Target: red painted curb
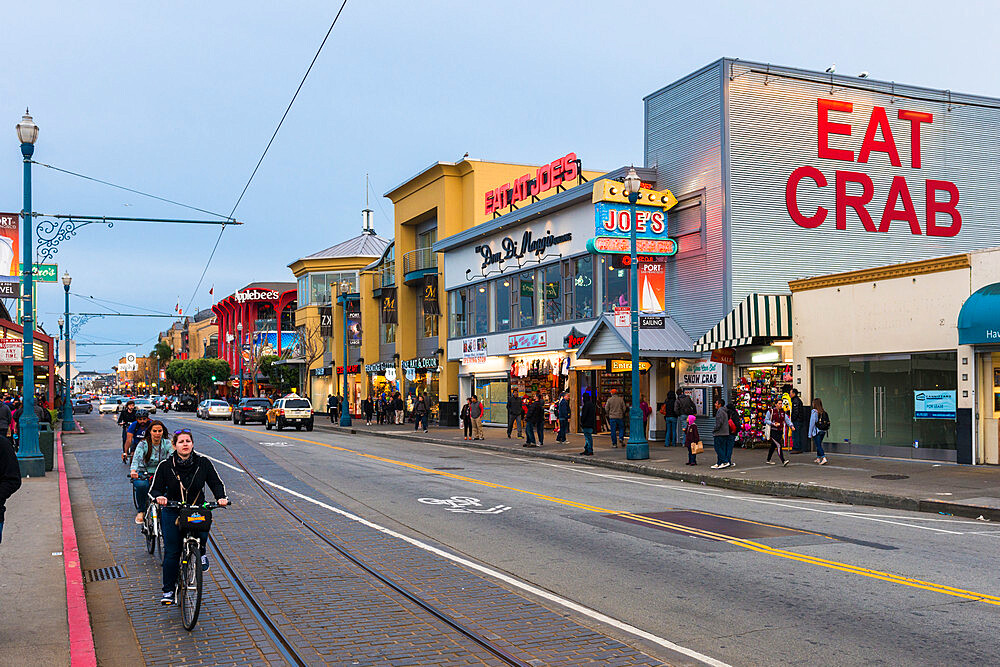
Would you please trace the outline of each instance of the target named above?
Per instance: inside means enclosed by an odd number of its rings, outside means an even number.
[[[56,432],[56,444],[63,543],[63,552],[65,572],[70,651],[70,664],[74,667],[96,667],[97,662],[89,616],[87,607],[78,547],[68,491],[68,486],[64,463],[61,432]]]

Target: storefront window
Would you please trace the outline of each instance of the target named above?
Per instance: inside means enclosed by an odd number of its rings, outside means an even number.
[[[570,267],[568,281],[573,287],[567,289],[568,295],[572,297],[572,305],[567,307],[567,313],[572,313],[571,319],[586,319],[594,316],[594,297],[593,260],[592,256],[587,256],[571,260],[567,263]]]
[[[301,304],[308,304],[308,276],[302,276],[298,278],[297,285],[297,302]]]
[[[498,280],[493,283],[493,287],[495,295],[495,329],[498,331],[505,331],[511,329],[511,280],[505,277]]]
[[[450,319],[450,325],[449,336],[453,338],[458,337],[463,337],[468,335],[467,326],[467,301],[468,293],[466,289],[453,290],[449,293],[450,301],[449,315]]]
[[[474,310],[471,314],[470,333],[477,334],[484,334],[489,333],[489,297],[488,284],[484,283],[472,288],[472,302],[474,305]]]
[[[535,278],[533,270],[521,274],[517,277],[519,293],[519,327],[532,327],[536,325],[535,305],[534,301],[535,289]]]
[[[396,338],[396,324],[386,323],[380,323],[380,343],[385,344],[395,343]]]
[[[352,292],[358,291],[357,272],[353,271],[343,272],[315,273],[308,274],[308,301],[303,300],[303,289],[305,285],[305,277],[299,279],[299,305],[322,304],[327,304],[331,303],[332,296],[338,288],[341,281],[346,281],[350,283]]]
[[[418,330],[422,331],[422,336],[426,338],[434,337],[438,337],[438,315],[424,313],[422,300],[420,301],[418,317]]]
[[[543,290],[539,296],[540,309],[544,314],[544,323],[549,324],[562,322],[561,283],[560,264],[554,264],[540,270]]]
[[[603,267],[603,312],[613,312],[615,307],[629,307],[629,268],[614,268],[610,260],[602,257],[600,261]]]

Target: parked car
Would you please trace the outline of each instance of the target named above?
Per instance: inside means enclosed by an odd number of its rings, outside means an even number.
[[[266,398],[259,398],[249,397],[241,399],[232,412],[232,420],[234,424],[245,424],[251,421],[265,424],[267,411],[271,408],[271,402]]]
[[[102,398],[98,408],[99,414],[114,414],[118,412],[121,406],[122,401],[119,397],[111,396]]]
[[[271,408],[266,413],[265,427],[269,430],[273,428],[280,430],[289,425],[294,425],[298,431],[304,426],[307,431],[313,431],[314,413],[310,401],[306,398],[295,395],[291,395],[277,400]]]
[[[196,416],[203,419],[224,418],[229,418],[232,413],[232,408],[228,403],[222,400],[214,399],[207,399],[200,403],[196,411]]]
[[[179,411],[184,411],[191,412],[195,411],[198,404],[197,398],[190,394],[180,394],[172,404],[172,409]]]
[[[81,413],[86,414],[90,414],[94,409],[92,404],[89,399],[75,399],[72,404],[72,410],[73,414],[77,414]]]

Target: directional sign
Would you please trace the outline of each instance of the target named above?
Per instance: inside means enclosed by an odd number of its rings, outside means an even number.
[[[6,281],[0,280],[0,298],[18,298],[20,295],[20,283],[15,281]]]
[[[607,360],[607,370],[611,372],[631,372],[632,368],[632,362],[629,360],[613,360]],[[639,371],[648,371],[651,366],[650,362],[639,361]]]

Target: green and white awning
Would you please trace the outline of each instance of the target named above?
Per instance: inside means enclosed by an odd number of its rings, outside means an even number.
[[[705,352],[722,348],[738,347],[754,344],[755,339],[768,338],[789,338],[792,334],[791,311],[791,295],[751,294],[715,326],[700,338],[695,344],[695,352]]]

